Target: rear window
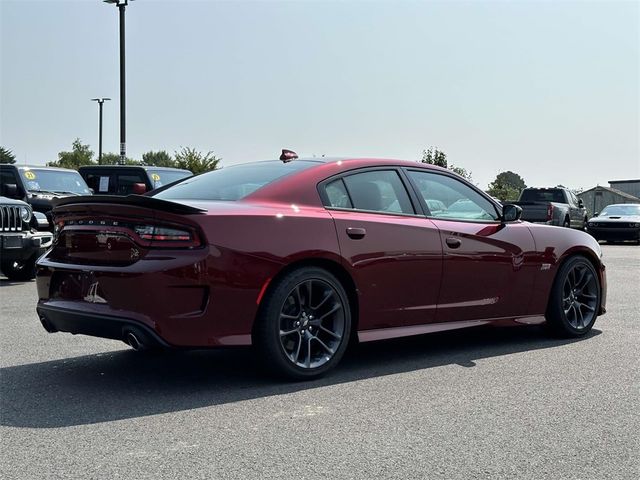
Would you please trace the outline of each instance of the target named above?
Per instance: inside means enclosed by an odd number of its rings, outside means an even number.
[[[236,201],[245,197],[266,185],[289,174],[304,170],[318,164],[318,162],[296,160],[288,163],[280,161],[269,161],[250,163],[226,167],[191,178],[156,194],[155,197],[165,199],[218,200]]]
[[[566,203],[562,190],[557,189],[541,190],[530,190],[524,189],[521,195],[520,201],[531,202],[547,202]]]

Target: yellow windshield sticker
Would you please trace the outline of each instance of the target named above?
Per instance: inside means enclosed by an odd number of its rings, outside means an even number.
[[[29,180],[35,180],[36,176],[32,171],[26,171],[24,174],[25,177]]]
[[[156,173],[153,173],[151,176],[153,181],[155,181],[156,182],[160,180],[160,176]]]

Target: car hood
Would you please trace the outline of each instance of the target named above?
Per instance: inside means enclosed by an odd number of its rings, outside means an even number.
[[[23,201],[2,196],[0,196],[0,204],[5,205],[25,206],[29,205]]]
[[[614,215],[610,216],[602,216],[594,217],[589,220],[591,222],[640,222],[640,216],[636,215]]]

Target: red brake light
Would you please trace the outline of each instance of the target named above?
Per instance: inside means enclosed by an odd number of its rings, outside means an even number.
[[[548,204],[547,209],[547,220],[552,220],[553,218],[553,210],[554,208],[552,204]]]
[[[150,225],[135,225],[135,232],[139,235],[141,239],[156,242],[185,242],[198,244],[198,241],[190,231],[173,228]]]

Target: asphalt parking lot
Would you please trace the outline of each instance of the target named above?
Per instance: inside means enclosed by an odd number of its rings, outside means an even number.
[[[363,345],[352,350],[337,370],[322,380],[306,383],[278,383],[262,375],[249,350],[181,352],[147,358],[133,351],[122,343],[66,334],[46,334],[35,317],[35,282],[15,283],[0,278],[0,445],[0,476],[7,479],[66,478],[92,479],[227,478],[427,478],[636,479],[640,472],[640,246],[603,245],[609,280],[608,313],[599,318],[590,337],[577,341],[550,339],[539,326],[515,329],[476,329]]]

